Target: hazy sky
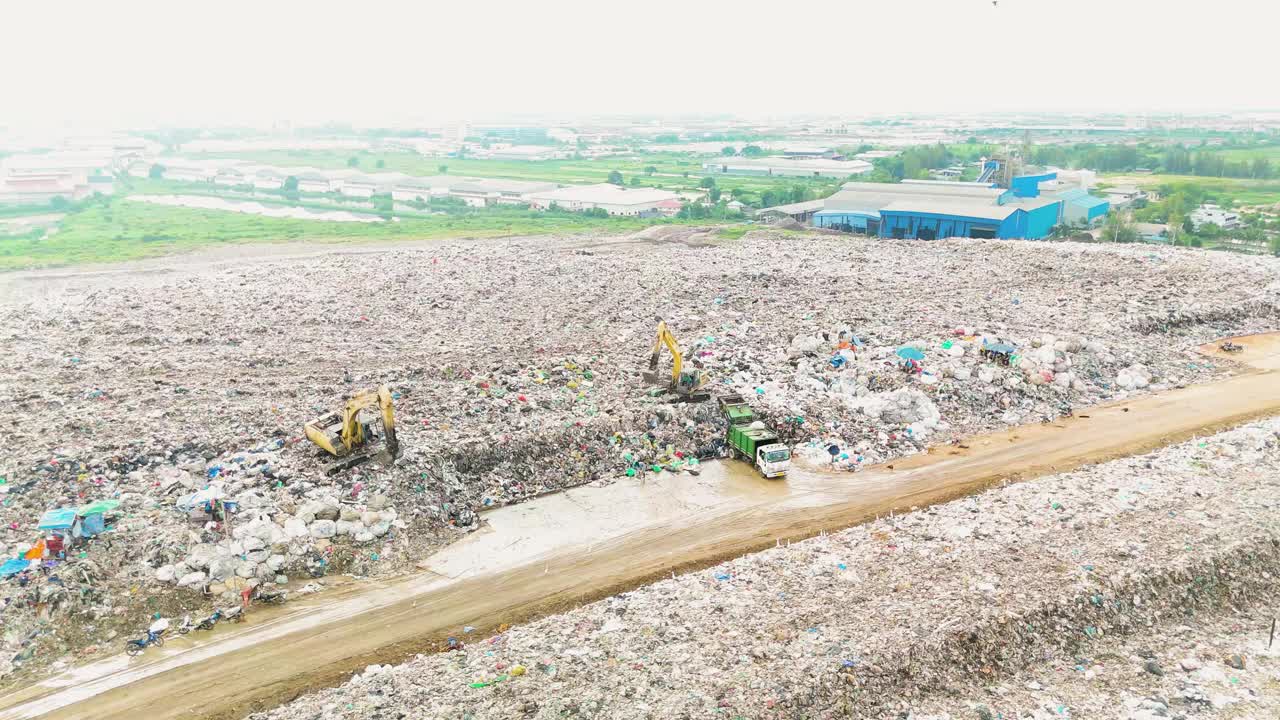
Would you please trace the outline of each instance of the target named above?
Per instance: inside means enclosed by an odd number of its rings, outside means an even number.
[[[476,118],[496,112],[650,113],[717,112],[764,114],[1011,110],[1184,110],[1280,107],[1280,5],[1264,0],[998,0],[840,0],[835,2],[731,0],[526,0],[521,2],[220,0],[208,1],[96,0],[92,2],[6,2],[0,12],[0,126],[343,121],[386,123],[435,118]]]

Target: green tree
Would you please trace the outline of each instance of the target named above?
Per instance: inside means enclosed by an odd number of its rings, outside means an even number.
[[[58,194],[51,198],[49,205],[52,209],[60,211],[68,209],[70,206],[70,201],[64,196]]]
[[[282,187],[282,191],[296,193],[298,190],[298,186],[299,182],[297,177],[290,175],[284,181]]]
[[[698,186],[705,189],[710,189],[716,187],[716,182],[713,177],[707,176],[702,179],[699,183]]]
[[[684,178],[688,178],[690,174],[688,171],[684,171],[682,174]]]
[[[1259,156],[1254,158],[1251,164],[1251,177],[1258,179],[1263,179],[1271,177],[1272,171],[1271,164],[1268,158],[1264,156]]]
[[[379,158],[376,162],[376,167],[380,169],[385,168],[385,160],[381,158]]]
[[[657,170],[656,166],[650,165],[644,168],[645,175],[651,176],[655,174]]]
[[[1111,212],[1106,219],[1101,236],[1102,242],[1133,243],[1138,241],[1139,237],[1136,230],[1120,212]]]
[[[448,166],[444,164],[440,164],[442,165],[438,165],[437,169],[440,174],[443,175],[447,174],[448,170]]]
[[[718,188],[711,188],[708,193],[709,197],[712,202],[717,202],[721,199],[722,191]]]
[[[630,185],[635,186],[641,186],[641,180],[639,176],[635,176],[633,175],[630,180]]]
[[[157,164],[153,164],[148,171],[148,175],[150,179],[157,180],[162,179],[165,171],[164,166]]]
[[[350,156],[347,161],[347,165],[350,167],[358,167],[359,163],[359,158],[355,156]]]
[[[760,147],[756,145],[747,145],[742,150],[741,154],[746,157],[760,157],[765,155],[765,151]]]
[[[709,209],[700,203],[694,202],[685,202],[675,217],[682,219],[703,219],[709,217],[710,213]]]
[[[724,146],[721,151],[722,156],[733,156],[737,154],[736,149],[732,146]]]
[[[1169,239],[1171,245],[1177,246],[1185,243],[1186,239],[1183,235],[1183,228],[1186,218],[1178,212],[1171,212],[1168,217],[1166,233]]]
[[[613,170],[609,173],[607,182],[613,184],[621,186],[624,184],[623,176],[618,170]]]

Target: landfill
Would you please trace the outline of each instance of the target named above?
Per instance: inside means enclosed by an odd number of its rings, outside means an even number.
[[[87,272],[27,294],[9,287],[0,306],[0,397],[8,411],[5,454],[0,461],[1,592],[6,602],[0,673],[12,682],[48,666],[109,652],[156,613],[174,617],[237,602],[246,590],[288,588],[337,574],[365,577],[409,571],[432,550],[478,527],[482,511],[579,484],[609,481],[639,467],[661,472],[697,472],[697,461],[725,456],[724,423],[713,402],[685,403],[642,379],[659,317],[679,337],[687,365],[707,374],[712,392],[742,393],[795,449],[797,460],[849,472],[985,430],[1047,420],[1101,402],[1212,379],[1240,368],[1194,352],[1198,343],[1273,327],[1280,307],[1280,267],[1275,259],[1164,248],[961,240],[938,242],[863,241],[760,229],[739,240],[641,233],[631,238],[549,237],[438,243],[408,248],[207,265],[178,263],[140,278]],[[402,456],[327,475],[328,458],[301,435],[304,422],[335,409],[357,391],[385,384],[393,391]],[[51,510],[67,525],[39,527]]]
[[[400,666],[372,665],[341,685],[252,716],[255,720],[321,720],[378,717],[562,718],[682,718],[718,715],[747,718],[1040,718],[1272,717],[1280,671],[1280,646],[1267,638],[1280,588],[1274,569],[1280,553],[1276,511],[1280,496],[1280,420],[1271,419],[1139,456],[996,488],[977,495],[757,553],[660,582],[487,637],[474,637],[461,628],[447,651],[421,655]]]

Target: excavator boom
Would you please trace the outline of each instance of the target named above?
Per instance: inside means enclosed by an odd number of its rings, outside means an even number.
[[[710,395],[700,391],[707,379],[701,372],[684,370],[683,357],[676,339],[663,321],[659,320],[655,339],[649,363],[649,372],[644,375],[646,381],[657,384],[662,384],[657,372],[663,345],[669,350],[672,356],[672,370],[669,388],[684,400],[698,401],[707,399]]]
[[[385,385],[378,388],[359,393],[348,399],[342,411],[330,413],[307,423],[303,429],[307,438],[330,454],[343,459],[329,468],[330,472],[364,462],[374,455],[374,451],[356,452],[366,449],[373,437],[369,423],[360,422],[360,414],[362,410],[378,407],[381,423],[381,442],[392,457],[398,456],[399,448],[395,428],[394,408],[390,391]]]

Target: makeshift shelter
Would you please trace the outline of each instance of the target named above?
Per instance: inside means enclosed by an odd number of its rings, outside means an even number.
[[[37,529],[50,531],[55,530],[71,530],[74,526],[77,515],[76,509],[72,508],[60,508],[47,511],[40,518]]]

